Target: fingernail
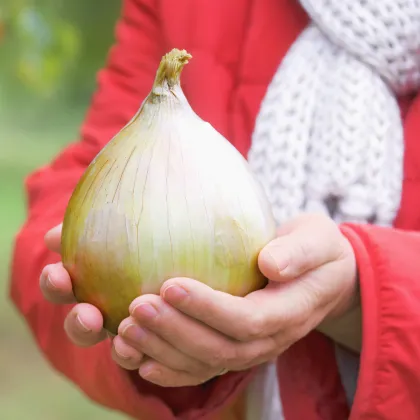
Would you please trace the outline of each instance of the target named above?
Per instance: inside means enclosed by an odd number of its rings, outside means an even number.
[[[281,271],[277,260],[273,255],[270,249],[268,247],[266,250],[267,257],[268,256],[271,261],[272,265],[274,265],[276,267],[276,271],[279,272]]]
[[[50,276],[51,275],[47,275],[46,280],[47,287],[50,289],[57,290],[57,286],[55,284],[52,280]]]
[[[146,335],[146,331],[137,325],[133,324],[129,324],[129,325],[125,327],[121,334],[123,338],[124,337],[130,340],[135,341],[139,341]]]
[[[148,303],[140,303],[134,307],[132,311],[132,315],[136,314],[137,315],[142,315],[151,318],[155,317],[158,313],[155,307]]]
[[[288,267],[288,261],[285,259],[279,261],[279,258],[274,256],[272,252],[269,248],[266,248],[266,252],[276,270],[277,274],[284,274]]]
[[[163,292],[163,297],[165,300],[168,299],[174,301],[178,300],[178,301],[183,299],[188,296],[188,292],[183,288],[177,285],[169,285]]]
[[[78,314],[76,317],[76,321],[77,321],[81,329],[85,332],[91,332],[91,329],[85,325]]]
[[[153,365],[147,364],[143,365],[141,365],[139,369],[139,375],[144,378],[145,378],[150,375],[153,371],[154,369]]]
[[[115,350],[115,351],[118,356],[119,357],[125,360],[127,360],[131,358],[131,356],[126,355],[122,353],[116,349]]]

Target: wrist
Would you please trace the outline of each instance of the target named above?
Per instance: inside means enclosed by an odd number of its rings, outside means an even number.
[[[359,274],[353,249],[348,242],[349,250],[347,255],[341,263],[343,266],[342,271],[348,273],[343,279],[342,290],[336,301],[336,303],[332,309],[326,315],[325,319],[331,320],[338,319],[357,309],[361,305],[360,292]]]
[[[338,344],[357,353],[361,353],[362,341],[362,314],[361,307],[359,304],[341,316],[333,319],[325,319],[316,329],[331,339]]]
[[[343,288],[343,292],[337,304],[319,325],[316,329],[337,343],[355,352],[360,353],[362,342],[362,318],[360,289],[359,274],[353,248],[348,241],[350,256],[348,262],[349,264],[348,269],[349,277]]]
[[[349,314],[360,308],[361,302],[360,294],[360,290],[359,275],[356,268],[356,273],[353,278],[351,291],[349,293],[347,298],[343,303],[341,311],[339,311],[335,318],[340,318]]]
[[[336,313],[331,314],[322,321],[317,328],[317,330],[342,346],[357,353],[360,353],[362,344],[362,314],[360,292],[358,273],[355,278],[353,291],[343,306]]]

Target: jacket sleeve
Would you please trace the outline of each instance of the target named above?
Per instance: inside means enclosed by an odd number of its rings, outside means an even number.
[[[420,389],[420,370],[418,361],[420,360],[420,144],[419,140],[420,126],[420,95],[401,103],[405,137],[404,178],[400,210],[394,223],[395,227],[383,227],[371,225],[343,224],[342,230],[352,244],[355,251],[359,272],[362,310],[362,347],[357,387],[350,418],[352,420],[362,420],[374,418],[415,420],[420,419],[420,403],[418,398]]]
[[[351,242],[355,252],[359,270],[362,307],[362,348],[357,388],[350,419],[357,420],[374,418],[393,419],[401,418],[402,413],[405,420],[415,420],[420,418],[420,406],[418,395],[420,388],[420,371],[418,363],[420,359],[420,233],[411,231],[367,225],[355,225],[349,224],[342,227],[343,232]]]
[[[122,15],[117,25],[116,32],[117,41],[110,53],[106,67],[98,75],[98,87],[81,130],[81,140],[66,147],[52,162],[30,174],[25,181],[27,200],[27,219],[15,238],[11,269],[11,299],[28,324],[36,342],[50,364],[75,384],[92,400],[107,407],[124,412],[134,418],[147,420],[198,419],[227,406],[241,391],[249,380],[249,373],[231,373],[200,386],[168,389],[159,387],[142,380],[136,372],[128,372],[118,367],[112,360],[110,353],[110,342],[106,341],[92,348],[82,349],[71,344],[64,333],[63,323],[71,305],[52,305],[44,300],[39,289],[39,276],[44,265],[59,261],[59,256],[47,251],[42,238],[48,230],[62,221],[66,206],[73,190],[87,166],[109,139],[125,125],[136,111],[151,88],[160,58],[165,53],[155,0],[125,0]]]

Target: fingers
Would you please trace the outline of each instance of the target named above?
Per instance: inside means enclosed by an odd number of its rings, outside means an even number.
[[[45,237],[44,238],[45,243],[48,249],[54,252],[60,253],[61,244],[61,240],[62,224],[59,224],[46,233]]]
[[[130,370],[135,370],[139,368],[144,357],[143,353],[137,350],[132,346],[126,343],[123,338],[117,335],[113,340],[112,353],[112,357],[115,362],[125,369]]]
[[[182,278],[183,279],[173,279],[166,282],[162,288],[161,294],[166,301],[179,310],[193,318],[198,320],[228,336],[241,341],[247,341],[264,336],[265,324],[264,326],[265,318],[262,314],[265,310],[263,306],[259,307],[251,300],[216,291],[204,284],[194,280]]]
[[[173,279],[166,282],[162,288],[161,294],[163,299],[187,315],[198,320],[230,337],[239,340],[249,339],[254,338],[261,333],[260,325],[256,325],[257,321],[252,321],[255,315],[255,319],[262,309],[255,306],[253,302],[248,300],[225,293],[217,291],[202,283],[191,279],[184,278],[180,279]],[[251,333],[255,328],[255,334]]]
[[[103,328],[103,319],[102,315],[98,309],[90,304],[83,303],[77,305],[70,311],[65,320],[64,327],[68,336],[73,343],[81,347],[87,347],[92,346],[104,340],[107,336],[105,331]]]
[[[307,314],[318,304],[314,301],[318,298],[310,293],[303,283],[306,279],[284,284],[272,283],[265,288],[249,295],[245,298],[236,297],[228,294],[216,291],[206,285],[194,280],[181,278],[169,280],[163,285],[161,295],[172,306],[190,317],[203,323],[227,336],[243,342],[251,342],[255,340],[267,338],[282,330],[305,321]],[[240,357],[237,353],[234,357]],[[269,346],[270,342],[264,344]],[[183,292],[179,292],[179,287]],[[269,347],[265,350],[270,351]]]
[[[258,260],[259,267],[262,273],[269,279],[273,281],[283,281],[297,278],[307,272],[336,259],[340,258],[343,246],[342,236],[336,224],[330,219],[322,215],[304,215],[285,225],[279,232],[281,236],[277,237],[261,250]]]
[[[129,310],[132,318],[136,320],[138,324],[146,328],[177,348],[183,353],[192,357],[198,360],[206,359],[212,357],[212,352],[216,349],[218,354],[221,350],[229,351],[231,344],[228,339],[222,336],[217,332],[188,317],[165,303],[159,296],[151,295],[145,295],[134,300],[130,306]]]
[[[183,371],[193,373],[201,374],[206,370],[206,366],[197,360],[183,353],[151,331],[144,328],[140,327],[134,318],[130,317],[122,322],[119,327],[119,336],[124,343],[130,345],[140,353],[148,354],[147,356],[175,370]]]
[[[46,266],[43,270],[40,277],[40,287],[44,297],[52,303],[59,304],[73,303],[75,300],[72,289],[72,285],[70,277],[68,273],[64,268],[61,263],[57,263]]]
[[[130,307],[131,317],[136,320],[138,324],[155,334],[184,354],[209,366],[217,371],[223,368],[235,370],[259,360],[275,349],[273,342],[269,337],[248,343],[238,342],[196,320],[189,317],[167,304],[159,296],[147,295],[134,300]],[[165,350],[163,346],[158,360],[165,360],[164,364],[168,365],[165,355]],[[149,354],[145,347],[140,347],[144,353]],[[150,306],[157,312],[152,316]],[[160,345],[156,340],[152,347]],[[147,339],[142,339],[145,344]],[[193,371],[199,373],[199,369]]]
[[[200,376],[196,376],[186,372],[178,371],[172,369],[160,363],[153,360],[148,360],[140,366],[139,373],[142,378],[157,385],[164,387],[176,387],[195,386],[205,382],[218,374],[218,372],[207,373],[206,375]]]
[[[66,318],[64,324],[65,330],[70,340],[75,344],[82,347],[93,346],[106,338],[106,333],[103,329],[103,320],[102,315],[98,309],[91,305],[85,303],[74,306]],[[76,301],[73,294],[70,276],[61,263],[57,263],[46,266],[43,270],[40,277],[40,288],[45,299],[56,304],[64,304],[73,303]]]

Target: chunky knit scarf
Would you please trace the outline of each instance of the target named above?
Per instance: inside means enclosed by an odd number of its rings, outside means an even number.
[[[420,81],[420,0],[299,0],[313,21],[294,43],[279,67],[268,89],[257,118],[248,160],[265,188],[279,224],[303,211],[324,211],[338,221],[367,222],[384,225],[392,224],[400,203],[402,181],[403,131],[396,95],[406,94],[418,88]]]
[[[299,0],[312,21],[297,39],[280,65],[269,86],[257,118],[248,160],[268,195],[277,223],[280,224],[301,212],[323,211],[338,222],[353,222],[392,225],[400,204],[404,147],[402,122],[396,97],[416,91],[420,84],[420,0]],[[267,373],[257,378],[250,391],[250,418],[265,420],[281,420],[282,416],[274,370],[270,368]],[[349,367],[357,372],[357,365],[342,355],[340,369],[345,387],[349,382]],[[348,396],[355,392],[347,386]]]

